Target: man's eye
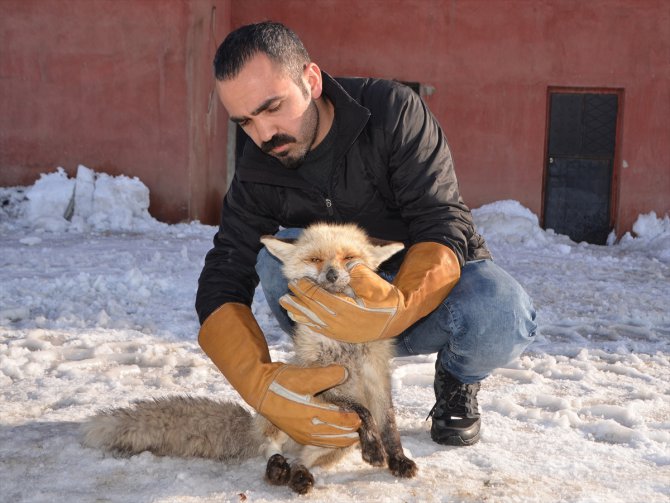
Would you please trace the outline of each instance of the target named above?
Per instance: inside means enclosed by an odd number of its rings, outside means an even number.
[[[273,107],[267,109],[267,112],[271,113],[276,112],[281,108],[281,104],[278,104]]]
[[[249,122],[249,120],[245,119],[246,120],[241,120],[237,123],[240,127],[244,128],[244,127],[248,126]]]

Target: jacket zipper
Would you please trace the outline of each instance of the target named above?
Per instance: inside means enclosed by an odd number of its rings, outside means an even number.
[[[333,185],[333,181],[335,169],[335,165],[334,162],[330,169],[329,180],[329,186],[330,190],[325,194],[324,200],[329,217],[334,217],[334,212],[332,200],[330,197],[330,193],[332,193]]]

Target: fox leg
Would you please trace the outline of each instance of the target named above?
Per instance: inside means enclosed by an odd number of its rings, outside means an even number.
[[[324,393],[324,397],[328,402],[338,406],[343,409],[355,411],[361,420],[361,426],[358,431],[363,460],[374,466],[384,466],[386,459],[384,449],[377,424],[371,412],[366,407],[346,396],[340,396]]]
[[[278,453],[271,456],[268,461],[266,471],[266,480],[275,485],[287,485],[295,492],[299,494],[305,494],[310,491],[314,484],[314,478],[308,468],[320,464],[324,464],[324,460],[334,457],[342,449],[331,449],[306,445],[308,446],[300,446],[298,457],[291,463],[281,454]]]
[[[264,452],[268,461],[266,467],[265,478],[267,482],[273,485],[287,485],[295,492],[299,494],[307,494],[314,485],[314,478],[307,467],[319,463],[332,452],[336,452],[340,450],[311,446],[303,446],[294,442],[288,435],[269,422],[264,419],[263,430],[266,436],[266,442],[264,446]],[[297,455],[297,459],[290,464],[284,454],[284,450]]]
[[[299,444],[288,438],[283,450],[293,459],[290,463],[283,453],[272,454],[268,460],[266,471],[266,480],[270,483],[276,485],[287,485],[295,492],[299,494],[305,494],[310,491],[314,484],[314,477],[309,470],[315,466],[323,466],[331,464],[337,461],[347,452],[348,448],[339,448],[335,449],[316,446]]]
[[[404,455],[399,432],[396,424],[394,411],[391,403],[386,411],[381,433],[382,441],[388,457],[388,466],[393,475],[405,478],[410,478],[415,476],[418,470],[415,462]]]
[[[306,466],[298,462],[295,462],[290,465],[290,475],[288,483],[289,487],[295,492],[299,494],[306,494],[311,490],[314,484],[314,477]]]
[[[287,485],[295,492],[299,494],[306,494],[311,490],[314,484],[314,478],[309,469],[314,466],[329,464],[337,460],[345,453],[347,449],[332,449],[308,445],[299,447],[297,458],[290,464],[275,444],[268,443],[267,452],[270,456],[266,468],[266,479],[270,483],[276,485]],[[364,460],[374,466],[385,466],[386,457],[380,434],[376,423],[368,409],[359,404],[348,401],[330,400],[329,402],[334,403],[357,413],[361,419],[361,427],[358,432],[361,444],[362,456]],[[290,451],[293,442],[287,438]]]
[[[273,485],[285,485],[289,484],[291,468],[283,454],[284,448],[288,441],[290,440],[287,434],[268,421],[261,414],[254,417],[254,426],[256,430],[265,440],[262,446],[262,451],[266,459],[268,459],[265,476],[266,481]]]
[[[265,478],[268,483],[279,486],[288,485],[295,492],[299,494],[305,494],[310,491],[314,484],[314,478],[307,467],[303,464],[301,459],[290,464],[278,444],[270,441],[265,452],[270,454],[266,467]],[[288,436],[281,431],[277,430],[282,435],[288,440]]]
[[[334,462],[343,455],[346,449],[333,449],[315,446],[300,446],[296,460],[290,463],[283,454],[285,448],[292,452],[294,442],[283,432],[267,421],[264,427],[264,434],[266,441],[264,448],[268,460],[265,477],[268,482],[274,485],[287,485],[295,492],[299,494],[305,494],[310,491],[314,484],[314,478],[308,469],[314,466],[323,465]],[[347,399],[329,397],[328,402],[356,412],[361,419],[361,426],[358,430],[363,459],[374,466],[384,466],[386,458],[383,442],[376,422],[368,409],[357,403],[353,403]],[[399,442],[399,435],[396,429],[396,434]],[[413,465],[413,461],[406,459]],[[402,447],[400,451],[402,456]]]
[[[281,454],[278,453],[271,456],[268,460],[266,468],[265,478],[267,482],[273,485],[287,485],[289,482],[291,469],[285,457]]]
[[[277,485],[287,485],[295,492],[299,494],[305,494],[310,491],[314,484],[314,478],[307,467],[299,462],[289,463],[285,457],[281,454],[277,453],[270,457],[267,464],[265,478],[270,484]]]
[[[384,447],[377,425],[372,415],[368,409],[361,405],[356,403],[349,403],[348,407],[359,415],[361,422],[361,426],[358,431],[359,435],[363,460],[374,466],[384,466],[386,459]]]

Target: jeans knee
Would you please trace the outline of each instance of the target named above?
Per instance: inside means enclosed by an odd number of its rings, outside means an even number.
[[[497,353],[502,355],[506,353],[516,356],[520,353],[519,348],[525,348],[534,339],[537,327],[535,320],[536,313],[528,294],[520,287],[490,300],[486,315],[482,316],[482,312],[462,312],[462,323],[471,334],[482,341],[481,352],[486,354]]]
[[[536,313],[530,298],[523,288],[511,276],[490,262],[479,267],[479,271],[466,280],[457,296],[447,298],[445,302],[451,304],[450,310],[459,316],[452,316],[452,324],[456,328],[443,352],[443,365],[465,382],[470,382],[483,379],[494,369],[508,364],[519,356],[534,339],[537,327],[535,320]]]

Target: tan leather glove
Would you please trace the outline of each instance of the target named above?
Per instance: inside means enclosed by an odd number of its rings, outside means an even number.
[[[227,303],[220,307],[205,320],[199,332],[199,344],[205,352],[247,403],[299,443],[335,448],[349,446],[358,440],[357,430],[360,426],[360,418],[356,413],[343,411],[337,407],[314,398],[315,394],[342,383],[347,379],[346,368],[336,365],[318,368],[302,368],[277,362],[272,363],[265,338],[249,307],[243,304]]]
[[[350,272],[350,286],[356,294],[356,302],[328,292],[307,279],[300,279],[288,285],[293,295],[284,295],[279,302],[296,322],[309,324],[313,330],[336,340],[353,343],[367,342],[396,336],[414,323],[434,310],[453,288],[460,278],[460,265],[454,252],[447,246],[432,242],[421,242],[410,247],[392,284],[389,283],[363,264],[355,264]]]

